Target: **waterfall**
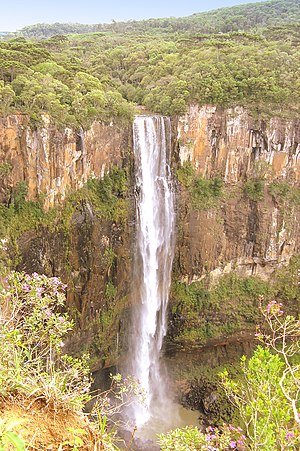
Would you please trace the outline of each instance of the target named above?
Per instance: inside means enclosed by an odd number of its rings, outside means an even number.
[[[134,266],[133,291],[134,298],[131,349],[131,366],[133,375],[137,378],[145,392],[145,401],[143,405],[136,403],[133,408],[133,415],[135,423],[139,426],[143,425],[153,416],[159,402],[168,398],[166,392],[160,364],[160,353],[167,326],[167,308],[174,249],[174,226],[175,222],[174,203],[170,165],[171,135],[170,118],[155,116],[137,116],[133,125],[134,148],[136,175],[136,253]]]

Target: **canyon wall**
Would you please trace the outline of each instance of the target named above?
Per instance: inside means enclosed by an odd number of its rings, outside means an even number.
[[[187,114],[179,119],[177,157],[179,166],[190,160],[198,175],[207,178],[220,177],[223,181],[223,194],[215,207],[201,209],[187,208],[187,195],[182,188],[179,203],[179,220],[180,226],[177,245],[177,270],[183,279],[190,281],[198,280],[209,273],[211,280],[234,270],[244,275],[259,275],[267,279],[278,265],[287,264],[290,258],[300,251],[300,211],[298,201],[287,201],[288,191],[299,189],[300,169],[300,122],[295,120],[286,120],[278,118],[260,119],[255,120],[242,108],[219,110],[215,107],[202,107],[192,106]],[[255,193],[246,194],[251,186],[251,182],[262,190],[255,198]],[[285,199],[278,194],[280,187],[285,190]]]
[[[80,189],[92,177],[102,177],[113,166],[123,167],[128,165],[128,150],[131,146],[131,126],[118,126],[114,124],[105,125],[95,121],[88,131],[76,131],[69,128],[59,129],[52,125],[47,115],[42,116],[43,126],[35,127],[31,125],[28,116],[20,114],[0,119],[0,165],[7,164],[10,168],[0,182],[0,201],[4,202],[8,191],[24,180],[28,186],[28,198],[34,200],[42,196],[45,208],[62,203],[68,193]]]
[[[43,127],[33,127],[26,115],[14,115],[0,120],[0,200],[4,208],[1,214],[11,215],[11,221],[17,223],[13,230],[12,244],[9,248],[16,268],[30,273],[35,271],[50,276],[59,276],[68,285],[67,303],[77,329],[65,347],[74,351],[88,351],[93,359],[93,366],[109,365],[116,360],[119,346],[119,334],[122,312],[126,313],[130,281],[132,230],[132,205],[129,182],[128,191],[119,212],[114,212],[110,205],[104,205],[107,209],[101,209],[95,200],[95,194],[90,198],[80,190],[88,180],[103,178],[114,167],[130,176],[132,163],[131,147],[132,139],[131,125],[103,124],[95,122],[88,131],[77,131],[66,128],[61,130],[52,125],[47,116],[43,117]],[[46,214],[35,222],[35,204],[29,202],[26,214],[30,218],[19,225],[22,208],[14,208],[14,202],[22,183],[26,183],[28,188],[27,201],[42,202]],[[111,189],[111,180],[107,180],[107,189]],[[110,194],[114,201],[119,194]]]
[[[61,226],[53,215],[54,228],[49,222],[29,227],[14,239],[17,254],[16,265],[18,269],[60,276],[68,285],[67,302],[78,327],[68,346],[74,350],[85,349],[94,357],[95,368],[115,362],[122,344],[122,334],[128,325],[131,262],[134,243],[134,222],[132,133],[130,125],[103,124],[95,122],[88,131],[60,130],[52,126],[47,116],[43,117],[43,127],[32,127],[27,116],[19,114],[0,120],[0,202],[8,208],[21,181],[27,183],[29,200],[40,200],[48,211],[64,209],[69,195],[81,189],[88,180],[101,178],[114,167],[126,169],[128,177],[125,211],[121,219],[101,214],[90,198],[79,197],[66,206],[71,209],[68,221]],[[193,205],[188,187],[178,181],[177,206],[177,242],[173,278],[187,283],[206,279],[213,285],[224,275],[234,272],[244,276],[258,275],[267,281],[277,267],[287,264],[292,256],[300,252],[300,239],[299,183],[300,175],[300,121],[276,118],[254,119],[242,108],[223,110],[208,106],[204,107],[191,106],[186,115],[173,120],[173,158],[174,174],[189,162],[196,178],[219,179],[223,184],[221,192],[212,205]],[[207,315],[206,322],[213,322],[216,317],[221,325],[225,320],[212,311],[213,319],[202,309],[196,316]],[[172,295],[171,306],[182,304],[182,300]]]

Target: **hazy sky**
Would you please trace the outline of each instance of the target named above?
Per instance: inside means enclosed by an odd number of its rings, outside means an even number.
[[[185,16],[196,12],[205,11],[221,7],[260,1],[262,0],[79,0],[10,0],[1,0],[0,11],[0,31],[14,31],[25,26],[41,22],[49,23],[60,22],[97,23],[109,22],[113,19],[116,20],[143,19],[155,17]]]

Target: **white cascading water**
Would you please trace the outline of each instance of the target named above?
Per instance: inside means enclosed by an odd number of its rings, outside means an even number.
[[[166,333],[168,297],[169,293],[174,249],[174,229],[175,224],[174,197],[170,167],[171,134],[170,119],[165,117],[157,116],[137,116],[134,122],[133,128],[136,177],[136,244],[137,248],[134,271],[134,284],[133,289],[135,301],[131,349],[131,370],[145,392],[145,400],[143,404],[136,403],[133,407],[133,415],[135,423],[138,427],[143,425],[156,414],[158,405],[163,401],[165,405],[168,398],[160,366],[160,354],[164,337]]]

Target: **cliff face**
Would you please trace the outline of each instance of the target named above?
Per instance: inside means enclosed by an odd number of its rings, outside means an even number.
[[[95,365],[112,363],[117,356],[120,339],[119,334],[126,330],[125,324],[129,300],[132,245],[134,241],[134,206],[131,198],[132,178],[132,127],[94,123],[88,131],[77,132],[71,129],[59,130],[51,126],[47,116],[43,118],[44,126],[37,129],[31,128],[27,116],[16,115],[0,120],[0,202],[9,204],[13,191],[20,181],[28,184],[28,200],[42,198],[46,209],[63,207],[63,201],[70,192],[77,191],[91,178],[100,178],[114,167],[127,168],[129,189],[126,195],[126,218],[103,216],[90,199],[81,198],[72,206],[68,226],[52,228],[44,224],[22,234],[17,240],[19,255],[18,269],[60,276],[68,285],[67,302],[79,326],[70,346],[75,350],[86,348],[96,357]],[[287,264],[291,257],[300,252],[300,212],[296,189],[300,178],[300,122],[274,118],[267,121],[253,119],[243,109],[219,110],[213,107],[199,108],[194,105],[186,115],[173,122],[174,171],[189,161],[196,175],[212,180],[217,177],[223,180],[222,193],[213,205],[194,207],[187,189],[178,183],[178,226],[176,252],[174,263],[174,279],[188,282],[200,280],[206,276],[215,283],[220,276],[234,271],[243,275],[257,275],[267,279],[278,266]]]
[[[40,195],[45,199],[44,204],[45,208],[58,204],[65,199],[67,193],[81,188],[90,177],[102,177],[112,165],[121,166],[127,164],[128,148],[131,141],[131,132],[129,127],[119,127],[113,124],[105,125],[95,122],[88,131],[77,132],[68,128],[61,131],[52,126],[47,115],[43,116],[44,127],[32,128],[26,115],[14,115],[0,120],[0,164],[7,164],[10,168],[0,185],[1,202],[5,201],[9,192],[9,188],[13,188],[18,182],[26,181],[28,188],[28,198],[35,199]]]
[[[300,124],[299,120],[291,121],[278,118],[272,118],[268,120],[255,120],[242,108],[219,110],[215,107],[202,107],[192,106],[187,114],[179,119],[178,128],[179,155],[181,163],[187,160],[191,160],[200,175],[208,177],[217,172],[223,177],[226,183],[236,183],[250,174],[256,161],[261,160],[269,164],[272,170],[271,178],[287,179],[292,182],[300,181]]]
[[[114,361],[118,353],[119,339],[119,329],[122,313],[127,307],[130,279],[132,230],[130,229],[132,207],[128,191],[121,213],[113,214],[101,210],[97,204],[83,194],[65,204],[65,197],[83,187],[87,180],[93,178],[100,179],[113,168],[126,169],[130,178],[131,156],[131,127],[94,123],[90,129],[84,132],[78,132],[70,129],[58,130],[44,117],[44,128],[32,128],[26,115],[16,115],[0,120],[0,201],[5,205],[9,206],[20,182],[26,182],[28,189],[27,200],[42,199],[45,209],[52,211],[50,218],[44,224],[43,219],[31,229],[27,227],[25,233],[19,234],[16,239],[17,249],[17,269],[32,272],[44,273],[49,276],[59,276],[68,285],[67,302],[76,324],[76,330],[67,346],[74,351],[88,350],[94,358],[94,365],[109,364]],[[65,210],[62,221],[59,212]],[[112,186],[108,180],[108,189]]]
[[[266,279],[278,265],[287,263],[300,249],[300,210],[297,202],[289,202],[277,193],[280,187],[286,191],[295,189],[300,178],[300,121],[291,121],[275,118],[266,121],[253,119],[241,108],[218,111],[215,107],[199,107],[193,106],[187,114],[179,119],[177,157],[181,164],[187,161],[191,162],[198,175],[208,178],[219,176],[223,181],[223,194],[215,208],[200,209],[187,208],[187,195],[182,189],[179,201],[179,217],[180,229],[178,235],[176,269],[182,278],[191,281],[200,279],[205,275],[209,274],[212,280],[221,275],[234,271],[246,275],[258,274]],[[262,190],[255,198],[255,193],[247,193],[251,187],[250,183]]]

